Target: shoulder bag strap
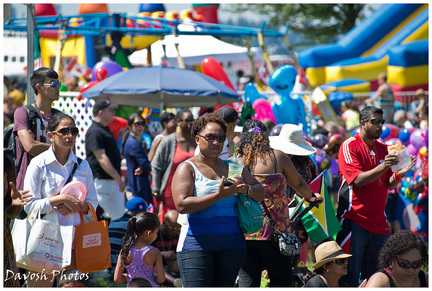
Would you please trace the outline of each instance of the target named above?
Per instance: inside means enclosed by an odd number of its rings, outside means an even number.
[[[72,179],[73,176],[77,169],[80,164],[81,164],[82,160],[81,158],[76,158],[78,159],[78,163],[75,164],[73,169],[68,179],[65,184],[65,185],[69,183]]]
[[[260,202],[266,214],[270,221],[271,226],[273,227],[276,233],[279,233],[279,231],[276,227],[275,221],[273,219],[264,201],[263,201],[261,202]]]

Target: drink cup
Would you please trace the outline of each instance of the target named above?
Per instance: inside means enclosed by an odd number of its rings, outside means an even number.
[[[235,179],[234,175],[238,175],[238,176],[242,177],[242,173],[244,165],[244,162],[242,158],[238,158],[232,157],[230,159],[228,177],[232,179]]]

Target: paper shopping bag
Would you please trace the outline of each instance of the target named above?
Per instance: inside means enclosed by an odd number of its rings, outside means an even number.
[[[101,271],[105,270],[111,266],[111,262],[110,257],[111,249],[108,232],[108,224],[106,220],[98,221],[96,215],[95,211],[92,205],[88,204],[93,218],[93,222],[85,223],[82,213],[81,215],[81,224],[76,226],[75,227],[75,236],[74,240],[76,259],[76,268],[82,272],[85,273]]]

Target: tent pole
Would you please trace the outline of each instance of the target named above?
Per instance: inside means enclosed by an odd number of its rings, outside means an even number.
[[[160,91],[161,93],[160,92],[161,96],[160,109],[160,113],[162,113],[164,109],[164,95],[163,91]]]

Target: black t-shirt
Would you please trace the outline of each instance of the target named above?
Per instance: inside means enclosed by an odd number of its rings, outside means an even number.
[[[85,144],[87,160],[92,170],[94,178],[105,179],[113,179],[110,175],[103,170],[93,153],[93,150],[100,149],[104,149],[110,161],[113,166],[118,172],[120,175],[121,163],[121,157],[119,148],[115,139],[108,126],[104,126],[100,123],[93,121],[92,125],[89,128],[86,133],[86,139]]]
[[[304,286],[305,287],[328,287],[321,277],[317,274],[312,277],[312,278],[308,280]]]

